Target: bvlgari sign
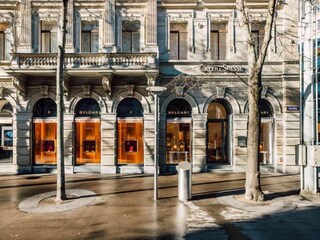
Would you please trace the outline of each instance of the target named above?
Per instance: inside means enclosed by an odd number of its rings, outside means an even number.
[[[200,69],[201,69],[202,72],[207,73],[245,73],[246,71],[247,70],[243,67],[238,65],[227,65],[223,64],[225,65],[202,65]]]

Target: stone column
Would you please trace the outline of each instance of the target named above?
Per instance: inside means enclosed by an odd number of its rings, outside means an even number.
[[[75,51],[73,43],[73,30],[74,20],[73,22],[74,16],[74,9],[73,0],[69,0],[68,5],[68,9],[67,24],[66,28],[67,32],[66,37],[66,49],[65,49],[67,53],[74,53]]]
[[[246,166],[247,162],[247,147],[243,147],[239,145],[238,137],[247,137],[248,114],[235,114],[233,115],[234,125],[233,129],[234,131],[234,152],[233,169],[236,171],[245,171]]]
[[[160,113],[159,116],[159,160],[160,172],[165,172],[166,162],[166,113]]]
[[[154,113],[145,113],[144,116],[144,173],[154,173],[154,154],[155,144],[154,140],[155,128],[155,124]]]
[[[192,158],[193,172],[203,172],[207,170],[207,166],[206,161],[207,157],[206,150],[206,133],[207,114],[194,114],[192,115],[193,119],[193,127],[192,140],[193,138],[192,147]]]
[[[16,125],[13,126],[16,127],[16,140],[14,143],[15,147],[16,145],[16,150],[14,158],[16,158],[18,170],[18,173],[31,173],[32,171],[32,160],[31,151],[32,141],[31,137],[32,123],[32,113],[16,113]]]
[[[116,135],[116,114],[112,113],[102,113],[101,116],[101,173],[116,173],[117,168],[116,165],[117,164],[116,159],[116,146],[117,142]]]
[[[146,44],[145,51],[148,52],[158,52],[157,41],[157,0],[148,0],[147,10],[147,14],[146,19],[147,17],[146,26]]]
[[[65,172],[68,173],[73,173],[73,162],[74,156],[73,158],[74,150],[73,138],[74,134],[74,114],[72,113],[65,113],[64,116],[64,150],[65,168]]]
[[[105,27],[104,28],[104,43],[103,41],[104,48],[106,51],[107,52],[116,52],[115,39],[115,35],[116,31],[115,26],[115,0],[107,0],[105,3],[104,22]]]
[[[25,53],[30,53],[32,52],[31,39],[32,25],[31,12],[31,0],[21,0],[20,9],[20,31],[21,29],[20,36],[20,43],[18,47],[18,52]]]

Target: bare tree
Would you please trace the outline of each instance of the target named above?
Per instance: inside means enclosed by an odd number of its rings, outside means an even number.
[[[66,41],[66,26],[67,12],[68,0],[62,0],[63,6],[61,25],[61,39],[60,44],[58,47],[57,68],[56,79],[56,91],[57,105],[57,127],[58,129],[57,144],[57,188],[56,201],[60,202],[66,199],[65,183],[64,160],[64,131],[63,127],[64,105],[63,97],[64,95],[64,88],[63,90],[64,82],[63,76],[64,66],[64,57]]]
[[[267,16],[265,28],[265,33],[260,50],[255,52],[255,46],[253,37],[251,33],[250,19],[248,10],[246,4],[247,4],[246,0],[236,0],[237,6],[239,14],[240,26],[242,30],[247,51],[248,71],[248,99],[249,113],[248,134],[247,157],[246,182],[245,185],[245,198],[249,200],[258,201],[264,201],[264,195],[261,188],[260,177],[259,155],[260,125],[261,119],[260,112],[260,108],[262,85],[262,72],[269,44],[272,38],[272,30],[275,18],[277,0],[269,0]]]

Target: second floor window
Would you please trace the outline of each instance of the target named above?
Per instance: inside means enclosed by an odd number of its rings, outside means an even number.
[[[136,52],[140,52],[140,22],[138,21],[123,21],[122,24],[122,52],[130,52],[134,53]]]
[[[98,22],[87,22],[83,21],[81,25],[81,52],[99,52],[99,35]]]
[[[211,26],[210,38],[211,52],[211,59],[214,60],[224,60],[226,59],[227,39],[227,27],[226,23],[212,23]]]
[[[252,38],[254,45],[256,57],[258,55],[261,48],[264,36],[264,27],[265,25],[261,23],[262,24],[255,24],[251,26],[251,32]]]
[[[170,26],[170,59],[175,60],[185,60],[187,59],[188,51],[188,40],[187,23],[171,23]]]
[[[58,23],[54,22],[41,21],[41,52],[44,53],[56,53],[57,51],[57,24]]]
[[[6,30],[8,27],[8,25],[6,24],[1,24],[0,22],[0,61],[5,61],[10,59],[10,53],[11,45],[10,41],[8,37],[8,33],[7,35]]]

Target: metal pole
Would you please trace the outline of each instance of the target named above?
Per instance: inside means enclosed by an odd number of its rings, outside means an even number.
[[[155,135],[154,158],[154,200],[158,200],[158,150],[157,152],[158,148],[158,93],[156,92],[154,92],[155,110],[154,109],[155,117]]]

